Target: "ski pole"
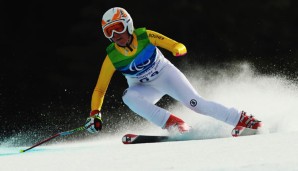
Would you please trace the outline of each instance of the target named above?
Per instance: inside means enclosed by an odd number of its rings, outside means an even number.
[[[82,127],[78,127],[78,128],[63,132],[59,133],[56,134],[48,138],[43,140],[44,141],[41,141],[30,147],[24,150],[20,150],[20,153],[26,152],[27,151],[40,145],[53,139],[59,136],[64,136],[72,134],[76,132],[81,131],[86,129],[83,125]]]

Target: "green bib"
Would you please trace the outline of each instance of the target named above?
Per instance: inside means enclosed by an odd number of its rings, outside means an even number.
[[[135,29],[134,33],[136,34],[138,44],[137,48],[137,52],[134,55],[130,56],[126,56],[120,53],[115,47],[115,43],[111,43],[107,48],[106,50],[109,57],[112,63],[117,70],[119,70],[129,65],[140,53],[145,48],[149,45],[151,44],[152,45],[149,40],[146,30],[146,28],[137,28],[139,29]]]

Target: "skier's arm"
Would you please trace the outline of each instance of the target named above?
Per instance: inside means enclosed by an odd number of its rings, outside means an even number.
[[[107,55],[102,65],[98,80],[92,95],[91,106],[91,110],[90,115],[87,119],[85,125],[86,130],[90,132],[91,133],[95,133],[101,130],[102,128],[102,124],[103,124],[101,116],[101,108],[103,103],[104,97],[108,87],[110,81],[115,71],[115,69],[113,65],[108,56]]]
[[[99,75],[98,80],[92,95],[91,106],[91,111],[97,110],[100,111],[103,103],[104,97],[111,79],[115,71],[115,68],[110,60],[110,59],[107,55],[102,65],[101,70]]]
[[[163,48],[170,51],[175,56],[181,56],[186,54],[187,53],[187,49],[186,48],[182,43],[176,42],[176,41],[165,36],[161,34],[151,30],[147,30],[147,34],[151,43],[156,46]]]

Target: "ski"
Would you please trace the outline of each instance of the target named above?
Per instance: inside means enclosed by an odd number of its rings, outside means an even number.
[[[123,144],[132,144],[149,143],[154,143],[161,142],[172,141],[170,140],[175,141],[169,138],[171,137],[167,136],[162,136],[146,135],[141,135],[131,134],[127,134],[123,136],[122,139]]]
[[[172,136],[146,135],[131,134],[127,134],[123,136],[122,139],[123,144],[133,144],[152,143],[165,142],[176,141],[180,141],[199,140],[203,138],[200,138],[191,136],[191,134],[187,134]],[[257,129],[252,129],[241,127],[236,127],[236,128],[232,130],[232,134],[234,137],[247,136],[259,134],[259,130]]]

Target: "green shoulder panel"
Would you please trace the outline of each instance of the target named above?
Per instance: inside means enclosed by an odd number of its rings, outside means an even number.
[[[114,49],[115,49],[115,43],[111,43],[106,49],[106,50],[108,54]]]
[[[135,32],[138,37],[138,39],[144,39],[148,37],[147,35],[146,28],[139,28],[135,30]]]
[[[139,46],[141,44],[146,44],[150,43],[149,39],[148,38],[147,31],[146,33],[146,28],[139,28],[135,30],[136,35],[137,35],[138,42]]]

